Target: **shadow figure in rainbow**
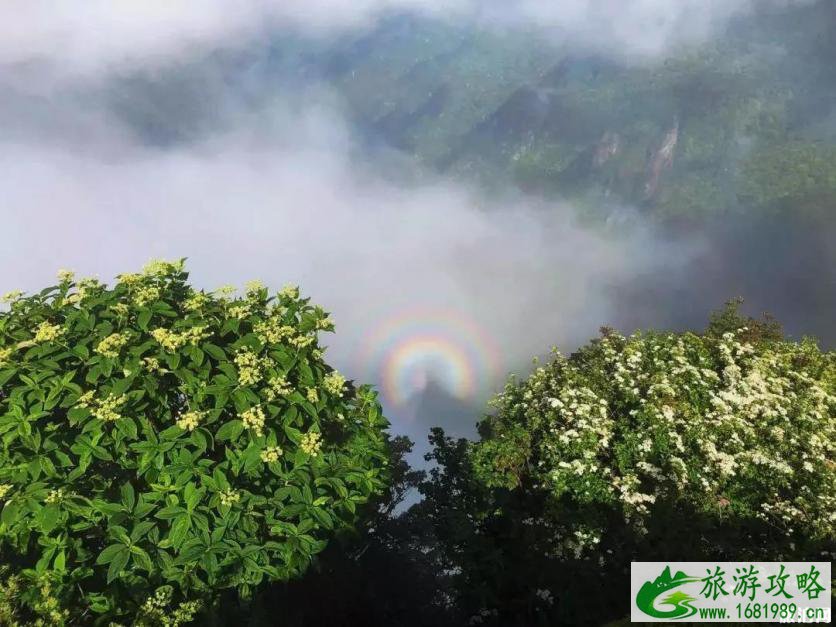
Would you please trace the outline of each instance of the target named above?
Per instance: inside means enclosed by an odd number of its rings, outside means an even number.
[[[702,581],[702,578],[689,576],[680,571],[671,577],[670,567],[666,567],[659,577],[652,582],[648,581],[643,584],[636,597],[636,603],[639,609],[649,616],[662,619],[681,619],[696,615],[697,609],[690,604],[695,598],[680,590],[676,590],[659,602],[660,605],[674,607],[670,610],[658,610],[654,605],[657,598],[683,584]]]
[[[469,402],[452,393],[447,386],[430,375],[424,385],[410,396],[403,407],[397,411],[404,415],[411,429],[419,430],[422,440],[426,435],[427,431],[433,427],[441,427],[456,437],[463,437],[475,435],[475,426],[480,416],[481,405],[474,402]]]

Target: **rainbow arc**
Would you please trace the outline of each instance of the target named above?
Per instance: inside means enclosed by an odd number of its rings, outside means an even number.
[[[469,401],[487,394],[491,385],[497,381],[500,362],[499,352],[491,337],[474,321],[457,311],[442,309],[412,310],[391,315],[375,326],[364,338],[358,356],[360,369],[371,379],[380,381],[383,398],[390,403],[401,406],[426,386],[431,378],[459,399]]]

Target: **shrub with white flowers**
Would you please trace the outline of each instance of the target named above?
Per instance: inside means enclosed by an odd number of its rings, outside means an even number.
[[[742,559],[747,551],[775,559],[799,545],[831,546],[836,534],[836,353],[821,351],[812,339],[794,343],[745,325],[716,329],[735,317],[733,305],[706,333],[639,333],[626,338],[610,330],[568,358],[556,353],[550,363],[537,368],[525,381],[511,381],[494,401],[496,412],[481,424],[482,441],[473,447],[476,468],[490,486],[516,489],[542,496],[543,507],[528,520],[545,530],[546,550],[559,559],[607,558],[607,537],[616,526],[639,539],[680,522],[679,554],[702,551],[707,543],[703,530],[734,531],[730,559]],[[654,546],[657,556],[666,549]]]
[[[212,293],[191,289],[182,263],[153,262],[140,273],[120,275],[112,287],[91,279],[75,280],[71,272],[61,271],[59,284],[30,296],[7,294],[8,309],[0,312],[0,560],[6,567],[0,587],[0,605],[21,624],[101,623],[120,622],[181,624],[189,621],[201,603],[211,603],[223,589],[236,589],[245,598],[264,581],[285,580],[300,575],[336,530],[354,524],[358,507],[385,488],[387,455],[386,426],[375,393],[365,386],[357,388],[325,364],[316,333],[334,329],[326,313],[289,286],[273,297],[257,282],[237,298],[229,288]]]

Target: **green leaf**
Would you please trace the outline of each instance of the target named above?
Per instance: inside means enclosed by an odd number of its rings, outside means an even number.
[[[16,501],[7,501],[4,506],[2,512],[0,515],[0,521],[7,527],[11,527],[18,520],[20,513],[20,504]]]
[[[299,430],[292,427],[286,424],[283,428],[288,438],[295,444],[299,444],[301,440],[302,434]]]
[[[317,520],[324,528],[329,530],[333,528],[333,520],[330,514],[326,510],[318,508],[313,508],[311,512]]]
[[[206,437],[201,429],[199,429],[192,432],[190,438],[191,442],[201,451],[206,451],[208,444]]]
[[[177,517],[185,512],[184,508],[177,506],[170,506],[162,509],[156,513],[155,517],[164,520],[177,518]]]
[[[193,361],[194,365],[198,367],[202,365],[205,358],[205,355],[203,351],[197,347],[193,346],[190,346],[189,357]]]
[[[215,435],[215,438],[218,442],[227,440],[234,441],[240,436],[244,429],[243,421],[239,420],[233,420],[226,423],[219,428]]]
[[[56,477],[57,473],[54,465],[50,458],[44,455],[40,460],[41,470],[49,477]]]
[[[110,562],[107,574],[107,583],[109,584],[121,574],[129,560],[130,554],[126,547],[122,547],[121,551],[117,552]]]
[[[133,510],[135,503],[135,492],[133,486],[128,482],[127,482],[121,486],[120,490],[121,498],[122,502],[128,510]]]
[[[180,366],[181,357],[179,353],[167,353],[163,355],[163,359],[167,365],[170,370],[175,370]]]
[[[150,557],[146,551],[140,547],[136,546],[132,546],[129,551],[133,556],[133,562],[139,567],[149,572],[149,573],[153,571],[153,563]]]
[[[60,511],[57,505],[52,504],[44,507],[39,511],[37,517],[43,532],[47,534],[54,530],[57,525],[60,514]]]
[[[178,549],[185,539],[191,527],[191,520],[188,514],[183,514],[174,520],[168,538],[174,548]]]
[[[203,350],[207,353],[214,359],[220,362],[227,361],[227,356],[223,349],[216,345],[211,343],[206,343],[202,345]]]
[[[116,426],[120,433],[121,433],[126,437],[130,439],[136,439],[138,434],[137,426],[133,419],[129,417],[123,417],[116,421]]]
[[[119,396],[124,394],[132,384],[134,380],[134,376],[130,376],[119,380],[114,383],[111,390],[111,394],[115,396]]]
[[[133,543],[137,542],[143,537],[152,529],[155,527],[155,523],[150,521],[144,521],[138,523],[133,529],[130,535],[130,538]]]
[[[137,318],[137,323],[140,328],[144,331],[148,331],[148,325],[150,321],[152,316],[152,312],[147,309],[142,309]]]
[[[190,511],[194,509],[200,501],[202,494],[194,485],[193,483],[189,483],[185,486],[184,493],[184,497],[187,507]]]
[[[41,468],[40,459],[36,458],[27,465],[27,469],[33,481],[37,481],[41,473]]]
[[[159,435],[161,440],[175,440],[179,438],[184,432],[181,428],[175,425],[171,426],[159,433]]]
[[[16,371],[12,369],[9,369],[0,371],[0,386],[7,382],[15,375]]]
[[[214,482],[218,490],[226,490],[230,488],[229,482],[226,476],[220,468],[216,467],[213,472],[213,476]]]
[[[96,564],[107,564],[111,562],[119,552],[128,549],[125,545],[117,543],[118,544],[113,544],[105,548],[99,555],[96,561]]]

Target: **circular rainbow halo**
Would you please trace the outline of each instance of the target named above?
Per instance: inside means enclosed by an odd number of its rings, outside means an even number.
[[[438,383],[451,394],[464,401],[474,400],[487,392],[499,373],[499,352],[489,335],[473,321],[458,312],[451,310],[430,309],[426,310],[411,310],[388,317],[378,324],[364,337],[359,356],[361,369],[372,379],[380,382],[384,400],[397,405],[402,405],[415,395],[420,393],[432,382]]]

